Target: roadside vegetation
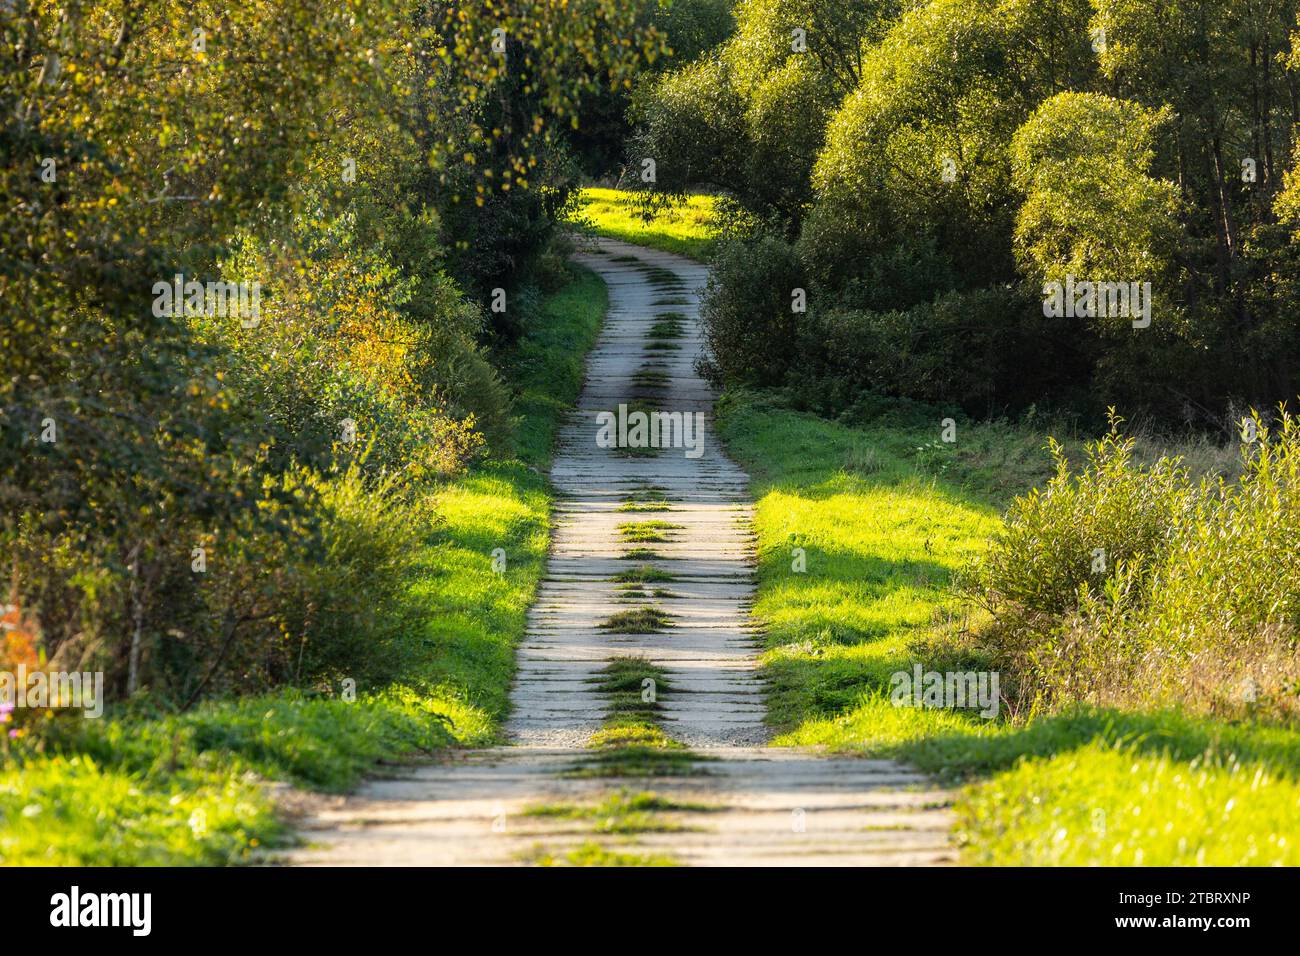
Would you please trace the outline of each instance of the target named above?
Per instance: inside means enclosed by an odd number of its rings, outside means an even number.
[[[206,702],[181,715],[142,701],[93,721],[74,717],[46,722],[22,749],[12,744],[0,776],[0,860],[7,865],[219,865],[257,860],[289,836],[267,781],[332,792],[345,791],[367,772],[451,745],[479,745],[491,742],[507,707],[515,651],[544,566],[549,537],[551,495],[544,477],[560,416],[576,397],[582,381],[583,355],[594,342],[606,305],[605,287],[595,275],[585,271],[540,306],[503,369],[517,384],[519,457],[488,458],[428,488],[426,503],[438,519],[414,529],[405,594],[412,629],[395,648],[402,660],[400,677],[380,688],[360,688],[350,701],[339,687],[318,687]],[[494,549],[506,553],[504,573],[494,570]]]
[[[665,41],[631,4],[507,11],[488,4],[349,3],[331,11],[295,0],[212,6],[149,0],[141,4],[26,4],[0,12],[0,89],[8,150],[0,175],[7,201],[0,215],[0,544],[6,559],[0,669],[102,674],[104,717],[86,720],[71,706],[0,707],[0,863],[224,863],[248,861],[284,835],[265,781],[341,791],[378,764],[449,745],[490,741],[506,706],[514,651],[547,547],[549,494],[544,475],[558,414],[573,403],[606,300],[598,278],[570,271],[558,226],[574,187],[568,142],[554,134],[597,92],[622,85]],[[500,26],[511,39],[504,52],[478,40]],[[616,51],[598,39],[613,32],[628,41]]]
[[[1020,616],[1033,609],[982,577],[1009,563],[1019,575],[1046,561],[1089,579],[1093,550],[1062,559],[1069,539],[1090,541],[1080,514],[1060,514],[1059,530],[1027,541],[1026,497],[1017,499],[1005,523],[997,518],[1010,490],[1044,486],[1052,477],[1041,433],[1005,424],[965,424],[940,459],[924,450],[938,430],[938,417],[890,413],[862,423],[827,422],[753,394],[733,396],[725,406],[723,433],[729,448],[755,477],[760,564],[755,615],[766,629],[765,671],[772,688],[769,716],[778,744],[813,745],[903,759],[962,788],[956,837],[972,862],[1023,865],[1294,865],[1300,861],[1293,820],[1300,809],[1300,732],[1295,725],[1294,647],[1278,640],[1269,610],[1293,591],[1295,578],[1272,574],[1234,594],[1249,607],[1220,604],[1219,591],[1242,579],[1222,576],[1225,564],[1246,572],[1246,556],[1210,542],[1210,525],[1173,532],[1183,546],[1170,548],[1145,583],[1124,558],[1027,629]],[[976,711],[894,705],[891,678],[920,664],[924,672],[999,672],[1004,681],[998,718],[986,721]],[[1188,610],[1182,622],[1197,621],[1185,644],[1152,626],[1165,601]],[[1144,603],[1132,588],[1217,563],[1219,568],[1182,587],[1149,591],[1156,601]],[[1115,499],[1098,494],[1082,507],[1104,527],[1118,534],[1133,525],[1106,520]],[[807,572],[792,571],[793,548],[806,549]],[[1236,632],[1219,624],[1233,611],[1245,615]],[[1001,601],[994,616],[967,599]],[[1205,540],[1198,549],[1184,535]]]

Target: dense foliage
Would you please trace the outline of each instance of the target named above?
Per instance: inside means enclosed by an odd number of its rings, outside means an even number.
[[[1115,421],[1109,434],[1089,446],[1083,468],[1073,471],[1059,446],[1052,446],[1058,473],[1044,488],[1016,500],[989,551],[972,566],[964,584],[969,594],[994,615],[988,643],[999,662],[1020,676],[1020,695],[1032,706],[1050,706],[1083,701],[1102,705],[1179,706],[1224,715],[1252,714],[1294,720],[1300,676],[1293,647],[1300,614],[1296,541],[1300,471],[1300,420],[1283,412],[1273,430],[1253,418],[1242,446],[1241,477],[1232,483],[1217,476],[1194,483],[1182,459],[1162,457],[1147,467],[1134,460],[1134,439],[1122,436]]]
[[[717,50],[669,73],[637,99],[640,128],[628,156],[656,158],[660,195],[708,186],[726,192],[760,228],[734,257],[780,284],[769,288],[725,268],[706,307],[718,376],[730,381],[786,381],[809,404],[831,412],[862,389],[919,398],[983,413],[1047,402],[1099,415],[1107,404],[1147,408],[1171,421],[1220,425],[1230,403],[1266,406],[1293,397],[1300,347],[1295,321],[1300,178],[1292,171],[1300,89],[1292,46],[1298,8],[1287,0],[922,0],[741,0],[735,34]],[[1145,328],[1118,314],[1045,317],[1044,284],[1064,280],[1151,284],[1151,321]],[[792,311],[792,270],[808,293],[806,311]],[[735,331],[748,320],[755,340],[742,343]]]
[[[0,537],[10,610],[0,661],[106,671],[113,695],[146,691],[181,706],[210,693],[350,679],[374,685],[400,668],[395,640],[410,624],[404,602],[422,533],[435,525],[424,490],[492,445],[509,450],[511,401],[484,345],[502,346],[555,264],[549,241],[570,187],[563,135],[589,94],[626,84],[637,61],[660,49],[634,3],[444,3],[263,0],[233,5],[169,0],[20,1],[0,9],[0,464]]]

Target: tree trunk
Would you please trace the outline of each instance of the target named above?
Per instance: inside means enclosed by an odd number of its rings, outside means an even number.
[[[143,628],[144,606],[142,594],[140,552],[143,546],[138,542],[132,550],[130,598],[133,627],[131,642],[128,655],[127,695],[132,697],[139,687],[139,668]]]

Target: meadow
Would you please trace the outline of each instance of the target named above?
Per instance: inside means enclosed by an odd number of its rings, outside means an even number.
[[[682,202],[655,213],[648,220],[635,192],[599,187],[586,187],[579,190],[570,222],[595,234],[680,254],[700,260],[706,259],[715,247],[715,234],[718,216],[716,197],[692,194]]]

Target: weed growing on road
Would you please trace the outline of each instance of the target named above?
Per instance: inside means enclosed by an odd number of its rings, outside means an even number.
[[[609,617],[598,626],[611,633],[630,634],[648,634],[661,633],[672,625],[671,615],[661,609],[653,607],[642,607],[632,610],[617,612]]]
[[[649,520],[645,521],[620,523],[616,529],[624,540],[642,543],[666,543],[672,539],[668,532],[681,530],[683,526],[660,520]]]

